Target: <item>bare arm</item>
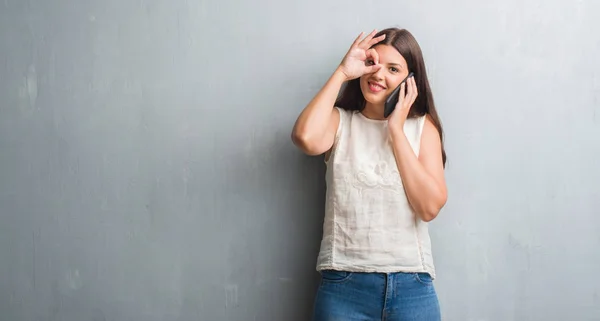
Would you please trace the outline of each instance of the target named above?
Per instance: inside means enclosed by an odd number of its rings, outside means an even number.
[[[428,222],[434,219],[445,204],[447,199],[447,190],[445,181],[441,150],[441,141],[437,129],[429,118],[430,117],[426,117],[421,140],[419,156],[417,157],[413,151],[408,140],[403,131],[392,131],[391,133],[393,144],[393,149],[398,169],[403,182],[408,199],[412,207],[422,220]]]
[[[297,146],[305,153],[309,155],[319,155],[324,153],[330,149],[333,144],[339,121],[340,116],[338,110],[333,108],[340,89],[345,80],[346,76],[337,68],[324,86],[303,110],[296,121],[292,133],[292,141]]]
[[[374,44],[384,39],[385,35],[373,38],[377,31],[374,30],[362,40],[363,32],[356,38],[341,63],[323,87],[303,110],[296,121],[291,135],[293,143],[308,155],[319,155],[325,153],[332,147],[339,122],[339,112],[334,107],[335,101],[344,82],[361,76],[366,73],[375,72],[381,67],[378,63],[378,57],[376,51],[369,48]],[[369,58],[375,59],[375,65],[366,66],[365,61]]]

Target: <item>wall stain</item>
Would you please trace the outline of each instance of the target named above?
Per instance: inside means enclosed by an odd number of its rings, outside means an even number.
[[[226,286],[225,287],[225,307],[227,308],[236,307],[239,305],[238,298],[238,286],[236,285],[228,285]]]
[[[24,77],[18,92],[21,110],[27,115],[31,114],[35,110],[38,94],[38,80],[36,68],[32,63],[28,68],[26,75]]]

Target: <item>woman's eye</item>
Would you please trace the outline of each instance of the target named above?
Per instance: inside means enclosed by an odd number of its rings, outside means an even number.
[[[374,64],[373,60],[367,60],[366,63],[368,65],[373,65]]]
[[[392,67],[389,69],[393,72],[398,72],[398,69],[393,67]]]

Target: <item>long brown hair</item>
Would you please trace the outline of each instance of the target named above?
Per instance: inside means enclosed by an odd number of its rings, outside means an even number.
[[[411,118],[426,115],[431,119],[438,131],[442,145],[442,160],[445,168],[446,162],[446,154],[444,146],[444,137],[442,125],[436,110],[432,93],[427,76],[423,55],[420,46],[412,34],[405,29],[391,28],[379,31],[375,37],[385,34],[386,38],[372,47],[381,44],[393,46],[406,60],[408,69],[413,72],[418,91],[418,95],[409,112],[408,118]],[[366,102],[360,87],[360,77],[347,82],[336,102],[336,106],[346,110],[361,111],[364,109]]]

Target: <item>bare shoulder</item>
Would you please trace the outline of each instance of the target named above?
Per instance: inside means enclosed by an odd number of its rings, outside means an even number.
[[[425,169],[437,183],[443,194],[445,204],[447,195],[447,189],[444,170],[444,163],[442,155],[442,140],[440,137],[440,133],[434,122],[429,115],[426,115],[421,138],[420,151],[418,159]]]
[[[426,152],[432,150],[438,150],[441,157],[441,144],[442,144],[439,131],[435,124],[429,115],[424,116],[424,121],[423,130],[421,136],[421,151]]]
[[[442,184],[444,184],[444,165],[442,155],[442,140],[440,136],[440,133],[434,122],[428,114],[425,118],[423,128],[420,145],[419,160],[429,173],[434,176],[436,180]]]
[[[342,116],[340,110],[337,108],[333,108],[333,109],[328,127],[326,136],[328,141],[327,145],[328,147],[325,153],[325,161],[328,161],[336,140],[336,136],[337,136],[340,124],[340,120]]]
[[[336,136],[340,125],[340,120],[343,116],[338,108],[333,108],[330,120],[328,127],[328,132],[331,137],[331,134],[334,141]],[[332,143],[333,145],[333,140]]]

